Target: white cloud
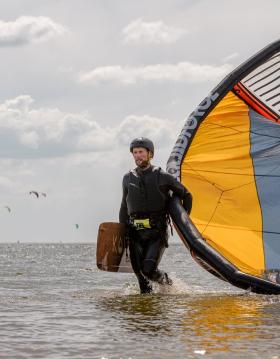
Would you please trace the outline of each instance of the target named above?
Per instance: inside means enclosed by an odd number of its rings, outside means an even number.
[[[114,151],[121,146],[128,147],[132,139],[136,137],[143,136],[151,138],[157,145],[157,147],[162,148],[174,143],[179,133],[179,127],[181,126],[181,122],[176,122],[169,120],[147,115],[129,115],[122,120],[116,127],[102,127],[98,125],[93,129],[82,135],[79,140],[78,146],[79,150],[85,150]]]
[[[232,53],[223,58],[222,61],[225,62],[231,61],[239,57],[240,56],[239,53],[235,52],[233,53]]]
[[[27,146],[28,147],[35,149],[39,147],[39,136],[35,131],[31,131],[29,132],[25,132],[21,135],[20,136],[20,140],[22,144]]]
[[[21,95],[0,105],[0,136],[2,144],[0,152],[1,157],[49,156],[56,156],[77,151],[79,148],[79,139],[85,134],[91,131],[98,129],[99,125],[95,122],[90,120],[87,113],[76,114],[63,112],[56,108],[41,108],[37,109],[33,107],[34,100],[28,95]],[[92,143],[92,149],[95,144]],[[36,149],[39,150],[37,154]]]
[[[9,169],[0,162],[0,167],[1,173],[6,174],[0,176],[0,206],[5,203],[5,198],[10,196],[12,194],[19,194],[24,192],[23,178],[27,178],[27,176],[22,175],[20,176],[21,171],[19,170],[17,166],[19,164],[13,164],[11,167],[11,163]]]
[[[173,82],[200,83],[219,79],[231,71],[232,66],[228,64],[225,64],[221,66],[203,65],[187,62],[183,62],[176,64],[163,64],[151,65],[140,67],[132,67],[112,66],[100,67],[88,72],[81,73],[78,80],[82,83],[97,84],[102,83],[115,82],[128,85],[129,84],[133,84],[141,82],[162,82],[166,81]]]
[[[161,21],[151,22],[145,22],[140,18],[129,23],[122,31],[124,38],[124,43],[137,43],[160,44],[169,44],[174,43],[187,33],[187,30],[181,28],[168,26]]]
[[[62,73],[67,73],[65,74],[69,73],[72,73],[73,71],[73,67],[71,66],[59,66],[57,70],[57,72]]]
[[[132,139],[136,137],[142,136],[150,138],[157,144],[157,147],[164,147],[174,142],[179,133],[179,127],[180,123],[171,121],[171,120],[154,117],[147,115],[142,116],[130,115],[125,118],[116,129],[116,135],[118,142],[122,145],[128,146]]]
[[[58,36],[66,32],[66,28],[60,24],[53,21],[50,18],[41,16],[37,17],[29,16],[21,16],[12,22],[8,22],[0,21],[0,46],[14,46],[32,43],[33,42],[40,42],[45,41],[53,37]]]
[[[0,176],[0,190],[1,188],[0,192],[3,189],[8,190],[6,189],[10,190],[14,185],[14,184],[8,177]]]
[[[98,123],[90,118],[89,113],[66,113],[54,108],[35,108],[33,99],[27,95],[21,95],[0,105],[0,139],[1,143],[0,158],[6,158],[55,157],[78,153],[108,151],[115,150],[119,145],[124,146],[128,146],[132,138],[139,136],[145,136],[150,137],[156,142],[158,147],[164,147],[172,141],[173,143],[179,132],[179,128],[175,127],[180,124],[170,120],[154,117],[147,115],[141,116],[131,115],[121,120],[118,125],[109,127],[103,127]]]

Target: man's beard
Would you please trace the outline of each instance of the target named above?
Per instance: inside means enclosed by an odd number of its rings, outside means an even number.
[[[136,165],[140,168],[142,169],[148,167],[150,164],[150,160],[140,160],[142,161],[137,160],[136,162],[135,160]]]

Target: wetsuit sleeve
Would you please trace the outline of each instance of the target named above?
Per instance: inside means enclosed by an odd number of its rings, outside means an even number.
[[[126,200],[128,192],[128,174],[126,174],[123,179],[122,186],[123,191],[121,204],[119,214],[119,222],[121,223],[128,224],[128,215],[127,204]]]
[[[168,187],[169,190],[173,190],[171,191],[180,198],[183,202],[183,206],[189,215],[190,214],[192,207],[192,196],[188,189],[184,186],[171,175],[163,171],[161,173],[164,179],[164,182],[167,183]]]

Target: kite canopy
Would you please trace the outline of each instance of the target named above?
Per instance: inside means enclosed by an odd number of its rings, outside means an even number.
[[[280,169],[280,86],[280,40],[271,44],[245,62],[224,79],[196,109],[187,120],[168,160],[167,171],[183,183],[193,195],[193,207],[190,219],[183,209],[179,200],[175,198],[170,203],[170,213],[180,236],[194,257],[202,266],[215,275],[239,287],[261,293],[269,293],[280,294],[280,222],[278,218],[280,209],[280,189],[279,185]]]

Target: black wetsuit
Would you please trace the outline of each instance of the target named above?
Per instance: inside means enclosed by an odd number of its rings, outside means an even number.
[[[169,191],[171,191],[182,199],[184,208],[190,213],[192,202],[192,196],[184,186],[173,177],[158,167],[150,166],[147,170],[142,170],[138,167],[125,175],[123,179],[123,195],[119,215],[119,221],[126,224],[129,232],[129,246],[131,262],[134,271],[138,279],[141,293],[149,293],[152,289],[149,280],[155,281],[161,284],[171,283],[166,273],[158,269],[158,265],[164,251],[167,246],[168,237],[167,224],[167,205],[169,197]],[[140,229],[135,226],[135,220],[148,218],[151,228],[144,228]]]

